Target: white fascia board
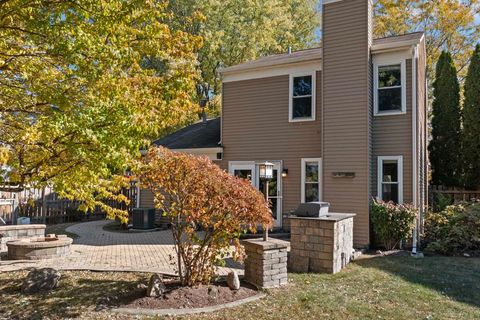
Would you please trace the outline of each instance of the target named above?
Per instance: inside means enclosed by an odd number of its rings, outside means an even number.
[[[384,50],[392,50],[406,48],[411,48],[411,46],[419,44],[423,39],[424,35],[419,39],[412,39],[396,42],[391,42],[380,44],[372,45],[372,49],[373,53]]]
[[[279,65],[263,68],[252,69],[250,70],[227,73],[222,75],[222,82],[225,83],[237,81],[256,79],[265,78],[284,75],[288,75],[294,73],[305,73],[315,71],[320,71],[322,68],[321,63],[321,59],[317,59],[319,60],[300,63],[292,63],[283,65]]]
[[[344,1],[342,0],[323,0],[322,3],[324,5],[325,5],[337,2]]]
[[[208,153],[218,153],[223,152],[223,147],[212,147],[210,148],[196,148],[176,149],[170,149],[173,151],[178,152],[195,154]]]
[[[410,48],[404,48],[400,50],[378,53],[373,53],[373,62],[379,64],[386,64],[400,60],[405,59],[412,59],[413,55],[412,51],[412,47],[408,47]]]
[[[324,5],[325,5],[337,2],[344,1],[342,0],[323,0],[322,3]],[[370,0],[370,3],[373,4],[373,0]]]

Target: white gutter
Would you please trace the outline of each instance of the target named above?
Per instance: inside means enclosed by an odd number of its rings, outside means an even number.
[[[413,51],[412,68],[412,161],[413,159],[412,168],[412,187],[413,203],[414,207],[418,207],[417,194],[417,179],[417,123],[417,61],[418,55],[417,44],[411,47]],[[415,255],[417,254],[418,228],[418,216],[415,219],[415,226],[413,232],[413,241],[412,254]]]

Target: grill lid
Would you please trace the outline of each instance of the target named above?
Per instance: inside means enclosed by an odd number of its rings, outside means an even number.
[[[297,207],[298,208],[291,213],[299,217],[319,217],[328,214],[328,210],[330,205],[330,203],[326,202],[310,202],[306,203],[302,203]]]

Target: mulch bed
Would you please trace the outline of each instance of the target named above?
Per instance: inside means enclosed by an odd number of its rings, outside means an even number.
[[[231,290],[226,284],[221,282],[209,285],[202,285],[194,287],[181,287],[178,282],[166,283],[167,291],[163,297],[159,298],[146,297],[144,291],[136,291],[136,297],[127,304],[120,306],[124,308],[165,309],[174,309],[197,308],[219,305],[247,298],[255,295],[259,292],[252,286],[243,282],[240,290]]]

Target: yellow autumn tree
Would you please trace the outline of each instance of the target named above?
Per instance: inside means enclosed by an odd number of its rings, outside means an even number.
[[[471,52],[476,44],[480,39],[480,23],[476,18],[480,11],[480,0],[474,0],[465,1],[460,0],[374,0],[375,20],[374,32],[376,37],[382,37],[402,34],[417,31],[425,31],[426,35],[427,65],[430,79],[434,76],[433,72],[435,63],[443,50],[451,53],[456,67],[461,78],[465,76]]]
[[[200,35],[204,41],[204,45],[199,51],[199,63],[198,68],[200,76],[197,82],[197,98],[209,100],[208,110],[211,114],[218,115],[220,106],[221,78],[217,72],[219,68],[231,66],[267,55],[287,52],[289,47],[296,50],[318,45],[315,41],[315,31],[319,26],[318,1],[314,0],[169,0],[169,7],[174,13],[169,25],[176,30],[185,30],[190,33]],[[189,20],[193,13],[199,13],[206,18],[194,24],[185,23],[185,19]]]
[[[169,131],[195,118],[198,112],[190,94],[195,91],[196,67],[196,53],[201,44],[201,38],[180,30],[171,30],[166,22],[171,18],[166,2],[149,0],[129,0],[35,1],[7,0],[0,3],[0,185],[10,184],[37,187],[49,184],[62,196],[83,201],[83,209],[91,209],[98,205],[103,206],[110,214],[125,217],[123,212],[105,206],[102,201],[106,198],[125,201],[125,197],[116,195],[116,191],[127,182],[123,175],[148,139]],[[194,22],[188,17],[184,23]]]

